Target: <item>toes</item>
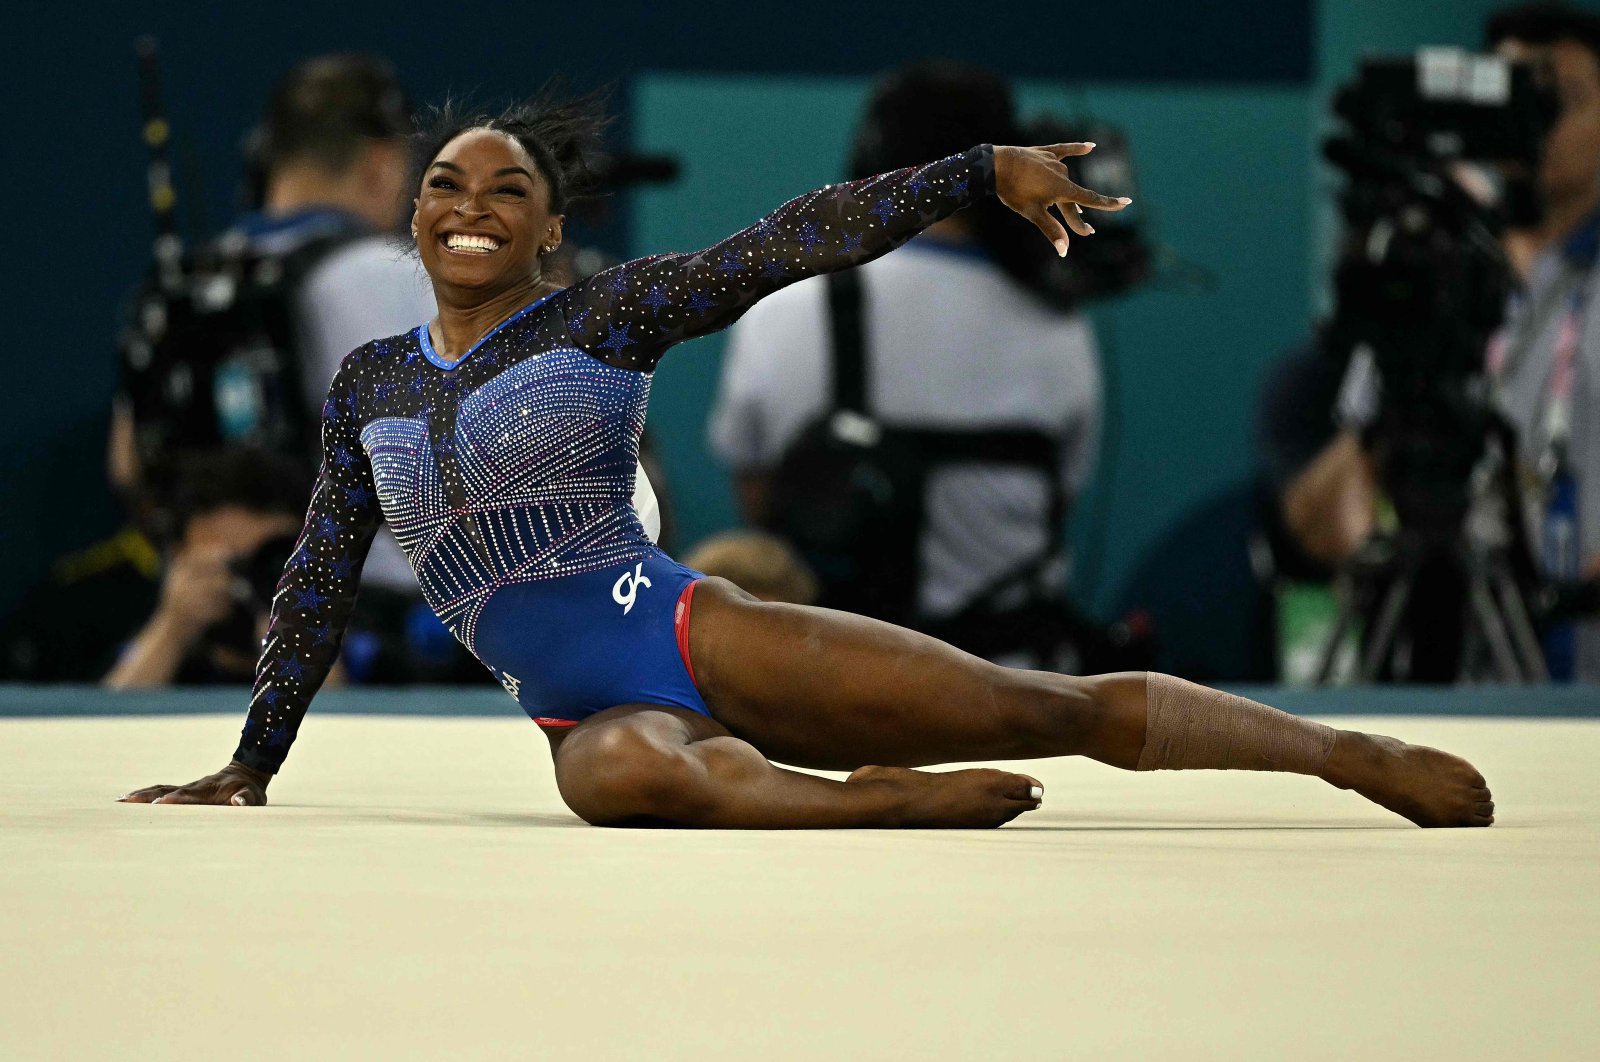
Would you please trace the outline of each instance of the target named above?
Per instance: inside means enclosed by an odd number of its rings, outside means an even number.
[[[1031,776],[1019,774],[1008,775],[1004,795],[1012,799],[1036,805],[1042,800],[1044,789],[1041,781]]]

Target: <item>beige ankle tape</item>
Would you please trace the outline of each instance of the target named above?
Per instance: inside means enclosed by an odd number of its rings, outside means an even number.
[[[1148,673],[1146,739],[1136,770],[1222,769],[1276,771],[1318,775],[1333,750],[1337,732],[1331,728],[1252,701],[1160,673]]]

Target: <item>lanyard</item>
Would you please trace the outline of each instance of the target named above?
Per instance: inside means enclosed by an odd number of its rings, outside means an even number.
[[[1545,444],[1565,443],[1570,436],[1572,398],[1578,349],[1583,331],[1590,274],[1586,271],[1569,272],[1573,285],[1558,327],[1551,367],[1545,380],[1539,418]],[[1502,326],[1491,339],[1486,354],[1486,362],[1492,376],[1499,380],[1525,360],[1542,331],[1536,326],[1560,296],[1560,285],[1552,285],[1550,291],[1531,308],[1524,319],[1529,326],[1521,330],[1520,342],[1512,344],[1509,324]]]
[[[1545,390],[1543,428],[1547,445],[1566,444],[1569,440],[1572,423],[1572,397],[1576,358],[1583,322],[1586,283],[1580,283],[1573,291],[1559,325],[1553,362]]]

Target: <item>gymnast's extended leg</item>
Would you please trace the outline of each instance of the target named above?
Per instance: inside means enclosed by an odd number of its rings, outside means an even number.
[[[1487,825],[1493,820],[1489,792],[1471,764],[1448,754],[1354,731],[1338,731],[1166,676],[1138,673],[1081,678],[1001,668],[905,629],[838,612],[757,602],[726,582],[707,579],[695,594],[690,641],[696,674],[715,719],[676,709],[624,705],[598,714],[563,736],[552,735],[560,791],[574,811],[595,824],[765,828],[998,825],[1037,805],[1029,776],[990,770],[927,773],[906,768],[945,762],[1079,754],[1127,769],[1230,768],[1302,772],[1352,790],[1422,825]],[[777,768],[770,761],[853,772],[847,782],[835,782]]]
[[[758,602],[723,580],[706,579],[697,590],[691,621],[690,651],[702,692],[716,720],[771,759],[802,766],[851,771],[868,764],[910,768],[954,761],[1084,755],[1124,769],[1253,769],[1304,773],[1356,792],[1421,825],[1487,825],[1493,820],[1490,794],[1480,774],[1461,758],[1376,735],[1339,731],[1167,676],[1136,673],[1081,678],[998,667],[924,636],[874,620],[826,610]],[[899,775],[909,787],[942,776],[880,771],[870,777],[882,785]]]

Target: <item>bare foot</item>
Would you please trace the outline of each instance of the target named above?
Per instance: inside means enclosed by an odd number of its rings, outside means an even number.
[[[1408,744],[1391,737],[1339,730],[1337,740],[1322,777],[1339,788],[1349,789],[1423,827],[1487,826],[1493,823],[1494,804],[1482,775],[1466,760],[1435,749]]]
[[[896,767],[864,766],[853,772],[846,782],[868,785],[892,786],[900,790],[904,799],[897,825],[909,828],[994,828],[1040,806],[1043,791],[1042,784],[1033,777],[990,769],[974,769],[935,773]]]

